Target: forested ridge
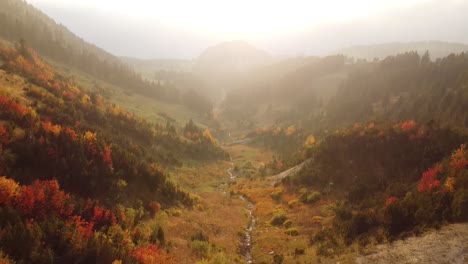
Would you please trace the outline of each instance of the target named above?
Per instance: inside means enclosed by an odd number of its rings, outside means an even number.
[[[22,0],[5,0],[0,3],[0,37],[12,42],[16,42],[20,39],[24,39],[30,46],[43,55],[68,66],[73,67],[91,75],[98,79],[106,81],[122,88],[156,98],[160,100],[171,102],[180,102],[180,97],[179,90],[172,86],[166,86],[158,82],[148,81],[144,79],[132,69],[113,55],[87,42],[75,35],[62,25],[57,23],[39,10]]]

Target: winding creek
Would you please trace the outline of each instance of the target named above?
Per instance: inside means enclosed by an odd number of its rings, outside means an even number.
[[[241,199],[247,203],[247,207],[249,214],[249,222],[247,227],[245,230],[245,235],[243,239],[242,240],[241,253],[247,263],[254,263],[254,260],[251,254],[252,242],[252,231],[254,230],[256,222],[255,215],[254,217],[253,211],[255,207],[254,203],[249,200],[245,196],[241,195],[240,195],[239,199]],[[230,157],[231,161],[231,165],[227,172],[229,176],[230,182],[231,182],[235,181],[236,177],[232,172],[234,168],[234,163],[232,162],[232,158]],[[227,195],[226,191],[223,192]]]

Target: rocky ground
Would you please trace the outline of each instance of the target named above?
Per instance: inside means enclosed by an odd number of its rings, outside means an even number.
[[[462,224],[453,224],[446,226],[439,230],[431,231],[417,237],[413,237],[403,240],[399,240],[389,244],[380,245],[375,248],[374,252],[365,256],[361,256],[356,259],[356,263],[381,263],[385,264],[402,263],[427,263],[440,264],[444,263],[457,264],[468,264],[468,223]]]

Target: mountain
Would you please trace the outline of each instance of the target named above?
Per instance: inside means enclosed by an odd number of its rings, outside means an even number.
[[[394,43],[387,43],[371,45],[362,45],[354,46],[334,51],[330,54],[341,54],[356,58],[357,59],[364,59],[371,60],[375,58],[381,59],[391,55],[394,55],[411,51],[415,51],[422,55],[427,51],[433,59],[444,57],[452,53],[468,52],[468,44],[458,43],[453,43],[441,41],[422,41],[420,42]]]
[[[272,62],[272,57],[268,53],[257,48],[243,41],[231,41],[217,44],[204,50],[196,60],[195,69],[200,72],[207,73],[205,72],[224,73],[244,73],[256,67]]]

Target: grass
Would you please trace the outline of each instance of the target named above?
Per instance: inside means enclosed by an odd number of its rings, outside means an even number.
[[[182,211],[180,215],[170,215],[166,223],[166,238],[169,242],[174,257],[181,263],[195,263],[203,258],[215,261],[219,258],[226,260],[230,263],[242,263],[242,257],[238,254],[241,243],[240,233],[246,228],[249,217],[245,202],[235,197],[230,197],[227,186],[223,188],[227,195],[218,187],[230,179],[226,171],[231,166],[230,162],[221,162],[187,164],[170,172],[171,179],[184,188],[195,194],[197,198],[197,203],[193,209],[188,208],[178,209]],[[209,237],[209,243],[191,242],[191,237],[200,231]]]
[[[169,216],[166,222],[166,240],[169,241],[173,255],[180,263],[194,263],[202,258],[199,251],[191,249],[190,238],[195,234],[201,231],[209,237],[209,241],[211,245],[210,254],[216,255],[216,252],[222,252],[232,263],[239,263],[241,258],[237,253],[241,243],[239,235],[245,228],[248,222],[248,217],[246,209],[246,204],[242,200],[225,196],[219,192],[204,192],[199,194],[203,210],[189,209],[184,209],[180,216]]]
[[[271,160],[272,160],[273,154],[271,151],[259,149],[248,145],[236,145],[234,146],[226,147],[226,150],[231,154],[232,160],[236,167],[245,168],[249,167],[252,168],[248,171],[252,173],[251,174],[255,174],[261,166],[263,166]],[[242,177],[247,175],[238,175]],[[252,176],[248,175],[246,176]]]
[[[205,123],[204,116],[194,112],[182,105],[163,102],[162,101],[135,93],[121,87],[105,82],[79,70],[72,68],[56,62],[48,58],[47,62],[60,72],[66,76],[73,76],[75,80],[83,87],[89,90],[93,88],[95,83],[98,83],[111,89],[112,93],[111,97],[108,101],[122,107],[128,111],[135,113],[136,116],[142,117],[152,122],[161,123],[165,124],[166,120],[161,114],[166,114],[175,120],[177,126],[184,126],[191,118],[197,123]]]
[[[203,164],[187,164],[184,166],[175,169],[170,172],[170,178],[182,187],[195,193],[211,192],[218,191],[218,187],[223,183],[227,181],[229,177],[227,171],[230,167],[230,162],[221,161],[217,162]]]

